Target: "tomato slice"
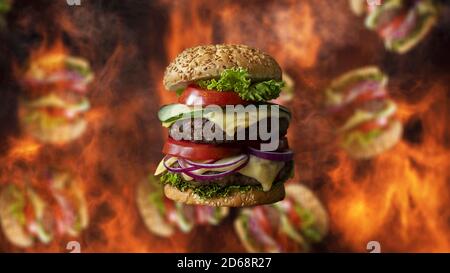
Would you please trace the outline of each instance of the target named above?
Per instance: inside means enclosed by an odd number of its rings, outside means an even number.
[[[385,128],[388,124],[389,123],[389,119],[387,118],[380,118],[382,119],[371,120],[363,123],[359,125],[356,129],[357,130],[366,133],[376,129],[381,129]]]
[[[163,202],[166,213],[169,213],[167,212],[175,210],[175,207],[173,201],[167,198],[163,197]]]
[[[251,103],[240,98],[238,94],[232,91],[225,91],[221,92],[212,90],[206,90],[194,85],[189,85],[182,94],[179,98],[178,102],[189,106],[200,105],[216,105],[220,106],[233,105],[238,105],[240,104],[245,105]]]
[[[280,246],[281,250],[281,252],[298,252],[301,250],[302,250],[296,241],[292,240],[286,233],[281,230],[279,230],[276,236],[276,239]]]
[[[79,116],[80,113],[68,111],[68,110],[64,108],[50,107],[45,107],[47,108],[43,108],[39,111],[41,111],[52,117],[61,117],[66,119],[70,121],[70,120],[74,120],[75,118]]]
[[[242,152],[242,148],[240,146],[234,145],[225,144],[221,145],[205,144],[201,144],[185,141],[178,141],[171,138],[168,138],[163,148],[163,153],[165,154],[192,160],[206,160],[211,159],[216,160],[231,156],[240,154]]]
[[[378,33],[379,33],[381,37],[385,38],[389,36],[389,34],[393,31],[397,29],[402,25],[405,20],[407,16],[407,13],[405,12],[402,13],[394,17],[390,22],[383,26],[382,26],[378,29]]]

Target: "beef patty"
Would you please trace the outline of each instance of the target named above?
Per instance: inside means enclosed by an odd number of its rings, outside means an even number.
[[[187,119],[179,120],[169,127],[169,136],[175,139],[180,139],[197,143],[214,144],[233,143],[250,140],[250,132],[257,132],[256,141],[262,141],[259,132],[259,128],[260,124],[267,124],[267,132],[271,132],[271,125],[270,118],[263,119],[260,121],[247,128],[238,128],[233,136],[228,136],[228,140],[225,132],[208,119],[204,118],[195,118],[191,119]],[[289,124],[289,120],[286,118],[281,118],[278,120],[279,128],[278,133],[280,139],[286,135]],[[245,136],[243,140],[237,138],[242,135]],[[210,130],[196,129],[198,128],[210,128]],[[223,139],[217,139],[216,135],[220,135]]]

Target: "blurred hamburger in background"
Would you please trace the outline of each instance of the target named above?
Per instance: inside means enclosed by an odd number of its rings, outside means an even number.
[[[41,141],[46,143],[63,144],[71,141],[77,138],[83,134],[87,126],[87,122],[83,116],[90,109],[90,104],[86,94],[88,90],[88,85],[93,79],[93,73],[87,61],[81,58],[72,57],[64,54],[47,54],[31,62],[24,73],[21,81],[23,86],[25,95],[20,103],[19,120],[24,131]]]
[[[396,144],[401,136],[402,130],[402,126],[399,120],[395,118],[395,114],[397,107],[395,103],[388,98],[386,87],[389,78],[376,67],[370,66],[350,71],[332,81],[325,93],[328,110],[336,124],[339,137],[340,144],[347,152],[351,157],[359,159],[368,158],[372,157],[390,148]]]
[[[168,237],[179,231],[187,233],[197,226],[208,225],[217,225],[229,214],[229,209],[225,207],[218,207],[186,205],[178,202],[175,202],[165,197],[160,183],[154,176],[150,175],[147,180],[142,181],[138,186],[136,199],[138,208],[141,216],[147,228],[154,234],[163,237]]]
[[[391,51],[402,54],[407,52],[418,44],[431,30],[437,21],[438,13],[438,6],[437,1],[431,0],[388,0],[380,1],[350,0],[350,6],[355,14],[360,15],[366,13],[365,24],[368,29],[376,31],[383,40],[386,48]]]
[[[236,232],[245,248],[248,252],[306,252],[310,251],[312,244],[320,242],[326,235],[328,231],[329,222],[327,213],[320,201],[313,192],[303,185],[295,184],[288,184],[286,187],[286,197],[283,201],[270,205],[242,209],[234,224]]]
[[[62,171],[50,170],[42,181],[37,181],[33,183],[26,181],[16,184],[10,183],[4,186],[0,190],[0,220],[3,232],[8,240],[15,245],[21,247],[30,247],[36,242],[47,244],[57,237],[68,236],[77,236],[88,226],[88,212],[84,194],[76,177],[69,173]]]

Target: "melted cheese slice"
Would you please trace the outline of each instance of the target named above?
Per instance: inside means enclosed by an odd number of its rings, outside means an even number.
[[[272,161],[256,157],[256,156],[251,155],[247,165],[237,172],[241,174],[253,178],[258,181],[261,185],[264,191],[268,191],[271,189],[272,185],[280,170],[284,167],[285,163],[277,161]],[[192,172],[198,174],[202,174],[209,171],[215,171],[222,172],[233,169],[237,167],[237,165],[232,166],[219,168],[209,169],[199,169]],[[164,165],[162,160],[159,164],[154,174],[155,176],[159,175],[163,173],[167,170]],[[234,161],[240,156],[231,157],[219,160],[216,163],[220,164]],[[177,161],[177,157],[172,157],[166,161],[166,165],[169,166],[173,165]],[[183,178],[187,181],[192,181],[193,178],[183,173],[182,174]],[[242,165],[244,162],[242,160]]]
[[[238,128],[247,128],[262,120],[271,116],[276,119],[283,118],[290,120],[290,114],[282,110],[272,112],[271,110],[274,105],[267,105],[266,111],[257,109],[259,107],[247,107],[241,111],[235,108],[235,112],[228,113],[222,109],[211,109],[207,110],[202,113],[198,111],[196,112],[194,107],[193,107],[180,104],[173,107],[167,107],[165,114],[169,121],[162,122],[162,125],[167,128],[171,126],[175,121],[170,119],[178,115],[189,113],[193,114],[193,117],[199,117],[208,119],[229,136],[234,136],[234,135]]]
[[[229,136],[234,136],[234,135],[238,128],[247,128],[262,120],[271,116],[270,106],[267,109],[267,111],[259,111],[256,107],[252,110],[249,110],[244,113],[234,114],[225,114],[220,111],[212,111],[204,114],[204,118],[206,118],[212,122]],[[278,111],[277,114],[273,115],[272,118],[285,118],[290,119],[290,115],[283,111]]]
[[[258,181],[262,185],[263,191],[269,191],[273,183],[279,172],[285,164],[284,162],[276,161],[272,161],[260,158],[250,155],[250,159],[248,164],[238,172],[246,176],[251,177]]]

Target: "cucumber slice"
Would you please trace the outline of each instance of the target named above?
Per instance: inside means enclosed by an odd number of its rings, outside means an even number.
[[[173,119],[176,118],[178,119],[182,117],[182,115],[188,113],[193,112],[193,108],[183,104],[170,104],[164,106],[160,109],[158,113],[158,117],[161,122],[168,122]]]

